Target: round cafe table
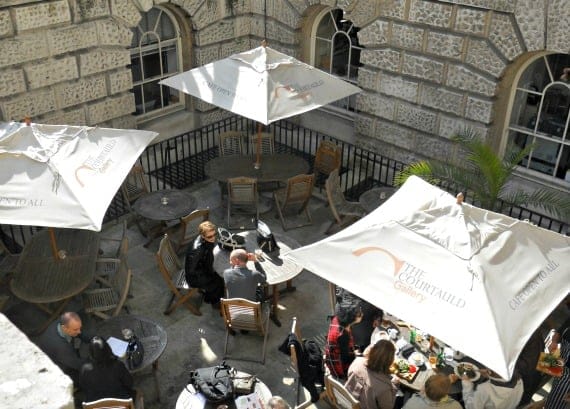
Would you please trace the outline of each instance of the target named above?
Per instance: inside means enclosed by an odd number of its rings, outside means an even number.
[[[189,214],[196,207],[196,201],[192,195],[187,191],[167,189],[151,192],[141,197],[133,204],[133,208],[137,214],[148,219],[160,221],[167,221],[181,218]]]
[[[364,209],[369,213],[375,210],[379,206],[385,202],[397,189],[393,187],[376,187],[378,188],[373,188],[361,194],[359,201]]]
[[[176,404],[175,409],[190,409],[194,408],[193,404],[197,399],[196,392],[191,384],[188,384],[179,395]],[[254,388],[254,392],[257,393],[264,404],[273,396],[269,388],[258,378]],[[216,409],[219,405],[224,404],[228,406],[228,408],[232,409],[236,408],[234,400],[222,403],[212,403],[206,402],[205,409]],[[239,377],[247,377],[251,375],[241,371],[237,371],[236,376]]]

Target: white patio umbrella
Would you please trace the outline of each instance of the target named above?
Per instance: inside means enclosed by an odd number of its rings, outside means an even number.
[[[265,125],[278,120],[306,112],[359,92],[360,88],[318,69],[266,46],[261,46],[248,51],[232,55],[224,59],[207,64],[163,80],[160,83],[197,97],[209,103],[254,120]],[[259,163],[259,140],[257,146],[257,163]]]
[[[24,124],[14,123],[0,123],[0,224],[27,225],[83,229],[99,231],[107,208],[136,160],[148,144],[156,137],[157,133],[146,131],[60,125]],[[54,255],[58,252],[54,246]]]
[[[309,270],[427,332],[482,363],[506,378],[511,378],[517,357],[533,332],[567,295],[570,289],[570,238],[538,227],[526,221],[521,221],[466,204],[458,204],[454,197],[416,177],[412,177],[386,202],[369,215],[335,235],[313,244],[292,251],[286,255]]]

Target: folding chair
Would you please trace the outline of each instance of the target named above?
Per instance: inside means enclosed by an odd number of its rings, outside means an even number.
[[[219,134],[219,152],[220,156],[236,155],[240,155],[244,154],[242,144],[243,133],[240,131],[228,131]]]
[[[122,242],[127,235],[128,228],[126,220],[123,220],[120,224],[120,234],[116,237],[111,237],[105,234],[100,235],[100,250],[99,252],[101,257],[119,258],[121,252]]]
[[[121,238],[120,244],[116,253],[113,257],[98,257],[96,261],[95,279],[100,282],[102,280],[107,280],[114,275],[117,271],[120,265],[122,260],[127,260],[127,256],[129,244],[128,238],[126,235]]]
[[[264,336],[261,356],[261,360],[254,359],[240,358],[242,360],[258,362],[264,364],[265,360],[267,339],[269,327],[269,308],[263,308],[262,302],[255,302],[241,298],[222,299],[221,300],[221,310],[226,328],[226,335],[224,349],[224,358],[230,358],[227,352],[230,333],[237,330],[254,331]]]
[[[125,306],[132,278],[132,272],[128,266],[125,258],[123,258],[117,271],[114,275],[110,277],[108,281],[101,278],[98,280],[108,285],[107,287],[87,290],[82,294],[84,310],[88,313],[103,319],[107,319],[118,315]]]
[[[332,406],[336,408],[343,409],[360,409],[360,405],[359,403],[344,386],[343,384],[336,380],[328,373],[325,377],[325,386],[327,394],[327,398]]]
[[[315,163],[314,161],[313,171],[315,174],[315,183],[318,187],[322,187],[325,178],[329,175],[332,170],[341,168],[341,148],[331,141],[323,140],[319,144],[315,157]]]
[[[260,141],[260,154],[267,155],[274,154],[274,137],[273,133],[265,132],[258,134],[257,133],[249,135],[249,154],[257,154],[257,146],[258,138]]]
[[[325,188],[329,206],[335,220],[329,226],[326,231],[327,234],[331,232],[335,223],[341,229],[368,214],[359,202],[351,202],[346,200],[342,191],[340,183],[339,169],[337,168],[331,171],[325,183]]]
[[[82,405],[83,409],[135,409],[134,401],[130,398],[126,399],[104,398],[95,401],[89,402],[83,402]]]
[[[122,196],[126,206],[131,216],[132,221],[136,224],[139,230],[143,236],[147,237],[148,231],[154,227],[150,225],[143,227],[142,223],[144,219],[133,210],[132,205],[136,200],[150,192],[149,188],[146,181],[143,167],[139,164],[135,164],[124,181],[121,187]]]
[[[232,210],[235,206],[239,209],[241,214],[249,214],[254,215],[254,222],[252,228],[257,228],[257,221],[259,218],[258,199],[257,182],[256,178],[242,177],[228,178],[227,185],[227,190],[228,194],[227,201],[227,212],[228,228],[232,228],[231,219]]]
[[[15,271],[20,255],[12,253],[0,238],[0,284],[2,284],[10,279],[11,274]]]
[[[198,226],[200,223],[209,219],[209,209],[198,209],[185,216],[180,219],[180,224],[174,227],[171,231],[170,235],[176,254],[187,245],[194,242],[198,234]]]
[[[190,297],[199,292],[197,288],[192,288],[186,283],[185,272],[167,234],[166,233],[160,243],[159,248],[156,254],[156,259],[158,267],[172,294],[172,296],[164,313],[165,315],[169,315],[174,310],[181,305],[185,305],[193,314],[201,316],[202,314],[197,307],[190,302]]]
[[[312,220],[308,208],[308,203],[311,198],[314,180],[314,175],[310,174],[301,174],[288,179],[286,187],[275,191],[273,195],[276,205],[279,218],[280,218],[284,231],[294,227],[300,227],[312,224]],[[292,208],[295,209],[297,214],[299,214],[304,211],[307,219],[307,222],[303,224],[298,224],[295,226],[288,226],[283,215]]]

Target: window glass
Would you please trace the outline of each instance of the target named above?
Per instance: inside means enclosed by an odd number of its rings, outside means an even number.
[[[564,54],[552,54],[547,56],[540,57],[526,68],[517,85],[509,127],[509,141],[521,148],[531,145],[532,149],[527,157],[519,165],[556,178],[570,180],[570,138],[568,134],[570,98],[570,55]]]

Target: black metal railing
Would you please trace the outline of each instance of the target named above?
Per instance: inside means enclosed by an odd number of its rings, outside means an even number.
[[[207,162],[218,155],[217,137],[219,133],[231,130],[240,130],[253,135],[257,130],[257,122],[238,116],[232,116],[212,124],[179,135],[147,147],[139,159],[147,174],[149,187],[151,191],[167,188],[186,188],[205,179],[204,167]],[[312,170],[318,145],[323,140],[330,140],[341,147],[341,183],[346,197],[350,200],[357,200],[363,192],[377,186],[394,186],[394,176],[407,165],[404,163],[367,150],[316,131],[304,128],[290,120],[281,120],[267,127],[262,131],[275,133],[275,151],[301,156],[307,160]],[[527,219],[538,226],[561,233],[567,233],[570,228],[568,224],[531,210],[515,206],[511,206],[501,200],[500,207],[501,212],[517,219]],[[23,226],[4,226],[0,230],[0,239],[4,238],[5,242],[24,244],[26,240],[37,229]],[[103,222],[113,221],[128,212],[121,195],[117,194],[110,205]],[[470,193],[466,192],[465,202],[477,204],[476,198]],[[441,187],[453,194],[461,190],[448,184]]]

